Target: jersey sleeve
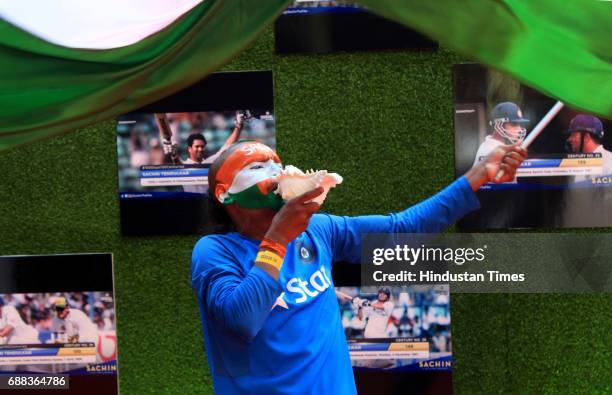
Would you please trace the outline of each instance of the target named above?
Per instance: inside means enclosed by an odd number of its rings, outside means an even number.
[[[224,151],[228,149],[231,144],[235,141],[235,137],[230,143],[229,139],[230,141],[231,135],[226,142],[224,144],[217,152],[206,158],[202,161],[202,164],[212,164]]]
[[[361,235],[371,233],[438,233],[461,218],[468,213],[480,207],[479,202],[467,179],[463,176],[435,195],[403,211],[386,215],[376,215],[349,217],[339,217],[321,213],[313,224],[312,230],[322,238],[327,240],[328,246],[333,256],[333,261],[346,261],[359,264],[361,249]]]
[[[226,148],[224,149],[223,147],[220,149],[214,154],[204,159],[201,163],[204,164],[212,164],[222,153]]]
[[[15,328],[21,324],[22,320],[19,314],[15,308],[10,308],[12,309],[7,309],[7,324]]]
[[[208,319],[221,328],[236,334],[245,341],[251,341],[257,334],[262,327],[276,300],[282,292],[282,286],[262,269],[254,266],[249,270],[245,270],[235,255],[216,238],[209,236],[201,239],[194,248],[192,256],[192,286],[200,302],[204,306]]]

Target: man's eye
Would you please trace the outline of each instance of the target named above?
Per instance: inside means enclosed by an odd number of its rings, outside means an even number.
[[[264,167],[261,165],[257,165],[253,166],[250,168],[252,170],[257,169],[261,169]]]

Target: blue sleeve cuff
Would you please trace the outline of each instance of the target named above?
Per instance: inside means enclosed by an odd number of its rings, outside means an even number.
[[[272,290],[279,295],[282,293],[283,289],[282,285],[264,270],[257,266],[253,266],[251,269],[251,274],[261,280],[263,284],[268,287]]]
[[[480,208],[480,202],[476,194],[473,190],[469,182],[465,176],[462,176],[453,183],[457,190],[457,194],[465,203],[466,213]]]

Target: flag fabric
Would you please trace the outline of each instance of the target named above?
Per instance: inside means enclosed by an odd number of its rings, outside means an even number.
[[[439,41],[442,45],[472,57],[476,60],[507,73],[523,83],[578,109],[612,118],[612,2],[596,0],[533,0],[360,0],[362,4],[374,11],[418,30]]]
[[[53,8],[34,0],[22,0],[22,9],[15,1],[0,4],[0,150],[89,125],[135,109],[186,87],[219,68],[239,53],[290,4],[290,0],[174,0],[175,8],[163,6],[164,0],[108,0],[107,4],[129,11],[117,13],[117,21],[111,21],[113,11],[108,9],[85,17],[86,10],[74,0],[54,0],[53,5],[72,4],[74,9],[52,14]],[[612,118],[612,41],[610,37],[612,2],[593,0],[562,2],[555,0],[526,1],[522,0],[360,0],[369,9],[423,32],[446,46],[511,75],[521,82],[578,109]],[[23,17],[23,9],[43,13],[35,17]],[[150,5],[150,9],[138,15],[137,4]],[[68,27],[69,16],[75,25]],[[98,31],[93,26],[106,27]]]
[[[0,150],[80,128],[138,108],[175,92],[190,85],[219,68],[244,49],[288,4],[288,0],[204,0],[161,30],[133,44],[116,48],[101,50],[73,48],[51,43],[19,28],[5,19],[0,20]],[[0,3],[0,16],[4,7]]]
[[[163,29],[203,0],[106,0],[102,1],[58,0],[42,1],[36,0],[5,1],[0,8],[0,17],[12,24],[48,42],[67,47],[89,49],[109,49],[133,44]]]

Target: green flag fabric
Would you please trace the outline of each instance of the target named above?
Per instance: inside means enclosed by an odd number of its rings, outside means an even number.
[[[0,20],[0,150],[54,135],[74,130],[140,107],[186,87],[219,68],[246,47],[288,4],[287,0],[250,1],[246,0],[205,0],[165,29],[135,44],[116,49],[100,50],[72,49],[49,43],[19,29],[4,20]]]
[[[612,2],[595,0],[460,0],[361,0],[360,2],[376,12],[414,28],[437,40],[444,46],[454,49],[479,61],[509,74],[525,84],[562,101],[572,107],[606,117],[612,117]]]
[[[287,0],[205,0],[163,30],[129,46],[103,50],[72,49],[52,44],[23,31],[4,20],[0,20],[0,150],[79,128],[132,110],[180,90],[219,68],[246,47],[291,2]],[[612,47],[610,37],[612,21],[612,2],[592,0],[561,1],[553,0],[360,0],[371,10],[422,31],[446,46],[511,75],[520,81],[573,107],[605,117],[612,117]]]

